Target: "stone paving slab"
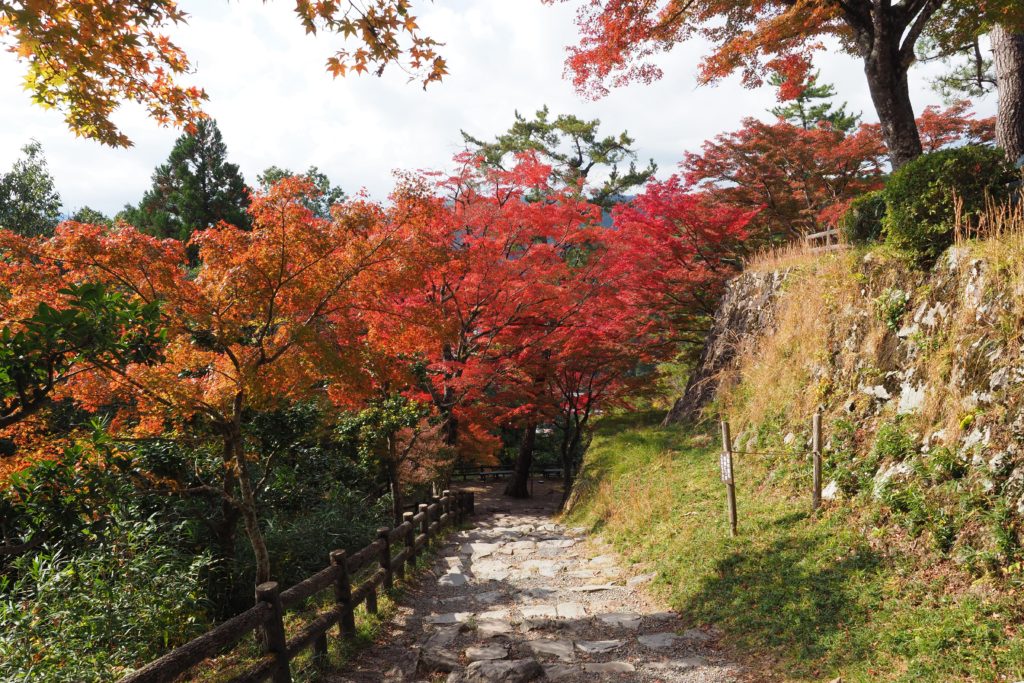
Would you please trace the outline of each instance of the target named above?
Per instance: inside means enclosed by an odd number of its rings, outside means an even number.
[[[540,680],[580,683],[596,681],[642,681],[652,683],[718,683],[756,679],[719,655],[714,647],[719,635],[713,630],[686,627],[685,621],[645,595],[644,586],[657,578],[657,572],[626,572],[617,556],[585,537],[585,530],[564,528],[549,517],[561,494],[547,485],[539,485],[532,501],[510,501],[501,497],[496,487],[478,491],[476,527],[458,532],[433,561],[433,569],[408,591],[404,603],[378,644],[359,655],[348,670],[326,676],[328,683],[411,682],[520,682]]]

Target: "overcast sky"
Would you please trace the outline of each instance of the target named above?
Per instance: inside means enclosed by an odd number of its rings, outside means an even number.
[[[211,96],[205,110],[215,117],[223,133],[231,161],[238,163],[250,184],[270,164],[301,170],[315,164],[350,194],[362,188],[383,199],[392,184],[392,169],[443,168],[461,148],[460,128],[487,138],[509,127],[515,110],[531,113],[546,103],[553,111],[600,119],[606,132],[630,131],[642,160],[654,158],[663,177],[671,173],[685,150],[696,150],[704,140],[737,127],[741,117],[764,114],[776,101],[773,89],[745,90],[735,78],[711,87],[696,87],[696,66],[705,48],[698,43],[681,45],[660,61],[666,78],[652,85],[631,85],[595,102],[580,98],[563,76],[564,47],[575,40],[574,4],[541,5],[540,0],[440,0],[415,3],[423,32],[443,42],[450,75],[425,91],[394,67],[380,79],[368,76],[333,79],[324,71],[325,60],[337,44],[332,36],[307,37],[287,2],[180,0],[179,5],[191,15],[188,25],[176,28],[171,36],[188,52],[197,71],[191,79]],[[159,128],[138,109],[125,106],[115,117],[136,146],[120,151],[73,137],[58,113],[33,106],[21,86],[22,68],[10,54],[0,52],[0,169],[8,168],[29,138],[40,140],[68,212],[85,205],[112,213],[147,190],[153,168],[165,159],[179,131]],[[866,120],[876,120],[859,62],[832,51],[817,59],[823,80],[834,83],[853,111],[862,111]],[[924,81],[930,67],[912,71],[912,91],[916,110],[939,100]],[[979,114],[994,113],[993,99],[978,103]]]

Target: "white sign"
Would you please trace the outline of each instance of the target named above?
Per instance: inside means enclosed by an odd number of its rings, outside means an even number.
[[[731,454],[723,451],[720,455],[720,461],[721,479],[723,483],[730,484],[733,482],[732,464]]]

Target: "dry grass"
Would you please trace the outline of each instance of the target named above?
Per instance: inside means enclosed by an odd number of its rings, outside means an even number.
[[[988,198],[985,210],[974,224],[964,218],[962,201],[956,197],[954,241],[957,246],[961,246],[969,240],[985,240],[1019,244],[1024,237],[1024,201],[1013,203],[997,203]]]
[[[884,290],[900,283],[905,277],[899,270],[890,268],[882,257],[873,257],[865,267],[854,252],[825,254],[794,250],[780,255],[777,261],[762,260],[761,265],[777,264],[795,270],[778,303],[776,330],[768,336],[746,342],[738,354],[737,361],[725,378],[718,406],[741,429],[757,426],[780,414],[802,421],[820,404],[838,395],[855,393],[860,381],[870,381],[873,370],[885,371],[894,364],[891,333],[877,316],[870,314],[873,304],[864,294],[870,290]],[[863,358],[871,358],[870,367],[863,367]]]
[[[810,263],[837,257],[836,252],[822,252],[809,245],[803,240],[798,240],[782,245],[764,248],[744,260],[744,269],[749,271],[768,272],[788,269],[796,267],[803,267]]]
[[[971,419],[973,395],[986,387],[993,365],[990,357],[998,356],[1000,365],[1020,356],[1024,340],[1024,205],[992,205],[972,227],[960,220],[953,252],[936,266],[950,271],[936,278],[915,269],[883,247],[869,251],[817,253],[801,242],[759,253],[747,263],[748,270],[791,272],[778,303],[774,333],[741,343],[736,363],[724,372],[716,408],[732,420],[737,432],[776,420],[802,424],[821,402],[829,406],[835,417],[852,401],[862,404],[871,400],[859,388],[883,384],[887,373],[916,369],[916,380],[929,387],[923,409],[909,420],[922,434],[942,429],[948,441],[957,438]],[[937,327],[914,326],[913,313],[921,306],[933,306],[940,301],[948,311]],[[909,297],[904,307],[887,307],[886,297],[905,292]],[[903,325],[915,330],[903,341],[895,334]],[[908,357],[908,346],[916,346],[916,352]]]

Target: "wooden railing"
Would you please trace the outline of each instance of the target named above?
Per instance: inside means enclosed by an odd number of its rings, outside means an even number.
[[[805,235],[804,240],[806,244],[812,251],[819,252],[833,251],[845,248],[846,245],[840,241],[840,232],[835,228]]]
[[[474,478],[482,480],[509,478],[515,471],[509,467],[500,465],[482,465],[474,467],[461,467],[452,472],[452,480],[465,481]],[[531,475],[539,475],[549,478],[560,478],[563,470],[559,467],[537,467],[531,469]]]
[[[442,497],[433,499],[432,504],[420,504],[418,513],[406,512],[399,527],[379,529],[377,540],[350,556],[343,550],[330,552],[330,565],[288,590],[280,591],[277,582],[267,582],[256,587],[256,603],[253,607],[121,679],[121,683],[163,683],[171,681],[209,658],[225,652],[254,632],[259,635],[263,656],[244,672],[230,679],[233,683],[252,683],[269,680],[279,683],[291,683],[290,662],[305,649],[312,647],[314,656],[319,661],[326,659],[328,631],[338,623],[341,638],[352,638],[355,634],[354,609],[364,602],[369,613],[377,613],[377,588],[390,589],[395,578],[403,579],[407,567],[412,565],[420,552],[444,527],[461,522],[475,511],[473,492],[444,491]],[[285,633],[284,611],[302,605],[307,599],[333,587],[333,605],[290,637]],[[353,585],[353,576],[366,576],[358,585]],[[393,553],[398,544],[404,546],[399,552]]]

